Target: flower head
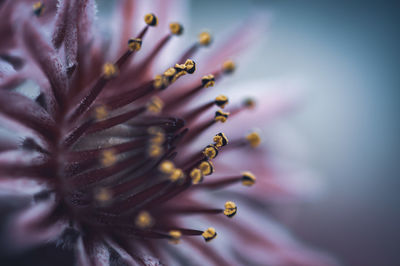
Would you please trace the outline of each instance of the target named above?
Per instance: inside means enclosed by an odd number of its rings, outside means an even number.
[[[238,219],[242,210],[265,199],[259,195],[271,190],[283,189],[273,182],[263,181],[257,189],[258,181],[269,178],[258,153],[253,151],[261,142],[259,134],[237,126],[233,136],[223,130],[223,124],[236,119],[239,114],[254,107],[254,100],[246,99],[241,103],[230,103],[227,96],[217,94],[202,103],[198,96],[206,93],[222,79],[233,73],[236,67],[231,58],[238,47],[229,47],[211,60],[194,60],[197,52],[213,42],[209,32],[200,33],[198,40],[175,54],[177,59],[161,72],[155,72],[156,64],[166,46],[185,31],[183,24],[165,20],[167,10],[159,9],[164,14],[158,18],[156,13],[140,14],[141,20],[135,22],[143,27],[133,35],[134,1],[118,1],[116,8],[121,19],[116,38],[105,39],[94,26],[95,4],[93,0],[65,0],[54,6],[55,1],[33,2],[27,1],[5,1],[0,8],[1,22],[0,114],[11,131],[22,137],[22,144],[9,143],[5,135],[0,143],[0,183],[5,188],[9,183],[26,182],[17,191],[23,194],[30,192],[30,205],[10,219],[10,230],[15,245],[38,245],[51,241],[75,250],[78,265],[107,265],[115,256],[129,265],[143,264],[152,265],[158,260],[172,265],[187,260],[181,258],[179,247],[190,252],[193,262],[205,261],[209,264],[222,265],[249,264],[259,261],[275,265],[320,265],[324,261],[311,252],[268,234],[268,230],[258,232],[244,212],[242,220]],[[39,94],[29,97],[16,89],[31,80],[39,87]],[[156,27],[169,30],[155,37],[146,38]],[[239,170],[234,164],[246,157],[248,168]],[[229,194],[230,188],[236,186],[245,196],[245,200],[235,192]],[[218,237],[223,239],[218,247],[208,244]],[[224,153],[233,155],[233,160],[224,160]],[[203,147],[196,146],[195,141],[205,141]],[[169,244],[181,244],[176,247]],[[253,253],[260,257],[255,259]]]

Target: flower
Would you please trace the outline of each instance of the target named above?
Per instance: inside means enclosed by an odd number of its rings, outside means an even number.
[[[91,0],[63,0],[56,7],[54,1],[36,2],[26,0],[1,2],[1,21],[0,115],[5,119],[8,130],[23,138],[20,144],[10,141],[11,137],[3,135],[0,144],[0,168],[1,188],[15,195],[29,195],[29,204],[9,219],[10,244],[21,248],[51,242],[74,251],[78,265],[107,265],[118,262],[130,265],[190,264],[213,265],[267,264],[276,265],[330,265],[329,260],[297,244],[259,214],[253,216],[249,211],[262,203],[266,192],[286,195],[285,186],[267,179],[262,151],[256,151],[261,141],[259,133],[237,126],[233,136],[222,131],[224,122],[233,120],[246,110],[254,108],[255,102],[251,98],[232,105],[226,95],[217,95],[209,101],[197,102],[198,96],[235,71],[235,63],[230,59],[241,46],[247,45],[246,36],[213,55],[212,60],[192,60],[197,51],[212,44],[212,36],[207,32],[200,33],[198,40],[187,48],[176,52],[177,60],[162,72],[153,73],[162,52],[173,39],[185,32],[181,23],[165,21],[170,1],[160,2],[160,18],[152,13],[142,14],[143,21],[133,24],[134,1],[118,1],[116,9],[121,22],[109,41],[94,27],[95,2]],[[38,94],[32,98],[20,87],[24,84],[30,88],[35,84],[40,88]],[[227,190],[237,184],[243,184],[240,192],[219,194],[214,191]],[[208,142],[200,149],[196,144],[202,137]],[[144,25],[134,36],[132,25]],[[224,160],[224,153],[232,155],[230,161]],[[248,169],[237,169],[245,161]],[[170,29],[166,34],[156,28]],[[243,212],[242,220],[235,214]],[[244,136],[234,135],[243,130]],[[213,243],[218,236],[222,242]],[[151,30],[157,34],[150,37]]]

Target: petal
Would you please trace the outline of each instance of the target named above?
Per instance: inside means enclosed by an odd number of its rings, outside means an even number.
[[[48,42],[45,37],[44,34],[39,31],[40,26],[38,24],[30,21],[24,23],[23,28],[23,38],[26,50],[28,51],[30,55],[41,69],[48,79],[51,85],[51,87],[54,97],[59,105],[62,105],[65,99],[68,88],[68,82],[65,65],[61,62],[60,58],[57,53],[54,49]]]
[[[138,261],[132,257],[129,253],[112,240],[108,238],[105,241],[120,257],[126,264],[133,266],[139,266],[141,265],[141,261]]]
[[[68,13],[71,3],[72,0],[63,0],[65,1],[61,1],[57,10],[57,15],[56,19],[55,26],[52,36],[52,40],[54,47],[59,48],[63,42],[65,38],[65,35],[68,21],[68,17],[69,13]]]
[[[39,227],[41,222],[48,218],[54,209],[56,203],[52,200],[47,200],[33,205],[30,207],[20,212],[10,219],[7,232],[9,233],[9,242],[12,248],[18,249],[19,248],[27,248],[33,246],[42,244],[46,242],[55,241],[61,234],[67,225],[65,222],[59,221],[45,227]]]
[[[43,136],[47,138],[52,138],[54,124],[53,120],[46,111],[42,108],[34,101],[20,94],[12,92],[6,91],[0,91],[0,115],[5,116],[13,121],[21,124],[39,133]]]

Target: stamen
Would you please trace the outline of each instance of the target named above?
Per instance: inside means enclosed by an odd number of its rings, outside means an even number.
[[[142,43],[142,39],[140,38],[132,38],[128,40],[128,46],[131,52],[132,51],[139,51],[141,49]]]
[[[197,184],[203,181],[203,176],[202,171],[198,168],[193,168],[195,169],[191,170],[190,175],[192,182],[192,184]]]
[[[208,145],[205,149],[204,147],[203,154],[209,159],[214,159],[218,154],[218,150],[216,146],[214,145]]]
[[[255,176],[251,173],[247,171],[243,173],[239,176],[234,176],[222,178],[218,178],[218,180],[205,182],[207,183],[200,184],[192,188],[200,189],[205,188],[208,190],[213,189],[218,189],[241,182],[243,186],[251,186],[255,184],[255,180],[256,180]]]
[[[196,63],[191,59],[187,59],[185,63],[186,71],[187,73],[192,74],[196,71]]]
[[[193,121],[203,113],[209,109],[214,106],[214,101],[213,101],[206,103],[194,109],[183,115],[183,119],[188,122],[192,122]]]
[[[181,236],[182,236],[182,233],[180,231],[176,230],[171,230],[170,232],[169,230],[170,242],[173,244],[179,244]]]
[[[243,105],[248,108],[251,109],[253,109],[254,108],[256,103],[255,103],[254,99],[250,98],[246,98],[243,102]]]
[[[95,108],[95,114],[96,120],[104,120],[108,115],[108,111],[105,105],[101,105]]]
[[[199,47],[204,46],[208,46],[211,42],[211,37],[209,33],[207,32],[202,32],[204,33],[200,33],[199,36],[198,41],[188,48],[186,52],[181,56],[179,61],[177,62],[182,62],[187,58],[192,57],[199,48]]]
[[[151,144],[148,148],[147,152],[148,156],[152,158],[156,158],[160,157],[163,153],[164,151],[163,147],[157,144]]]
[[[98,204],[103,205],[107,205],[110,201],[112,198],[112,193],[109,189],[105,188],[99,188],[98,190],[97,188],[94,194],[94,198]]]
[[[148,14],[146,14],[144,18],[145,23],[150,26],[157,26],[158,24],[158,19],[154,14],[150,13]]]
[[[235,203],[231,201],[227,201],[224,206],[225,206],[224,215],[228,216],[227,217],[231,218],[236,215],[237,211],[237,207]]]
[[[238,104],[234,106],[229,109],[230,115],[230,116],[234,116],[245,110],[249,109],[253,109],[255,105],[255,103],[253,99],[247,98],[240,104]]]
[[[78,174],[72,177],[68,180],[73,187],[79,187],[81,188],[92,185],[103,180],[108,178],[128,169],[135,168],[135,163],[139,160],[143,159],[143,153],[138,153],[118,162],[113,165],[109,167],[102,168],[98,168]],[[141,163],[138,164],[141,165]]]
[[[216,123],[216,120],[212,119],[214,120],[209,121],[205,121],[197,125],[190,130],[188,135],[184,138],[183,143],[185,144],[189,142],[190,141],[192,141],[200,135],[206,130]]]
[[[165,89],[168,85],[169,83],[167,77],[164,76],[159,74],[154,77],[153,85],[156,89],[161,90]]]
[[[251,186],[255,184],[256,178],[251,172],[247,171],[246,171],[242,173],[242,184],[246,186]]]
[[[64,148],[65,147],[69,147],[75,143],[93,124],[93,119],[90,119],[88,120],[79,126],[74,129],[70,134],[68,134],[63,143]]]
[[[187,103],[192,99],[193,99],[195,95],[199,93],[204,87],[205,86],[203,85],[208,85],[209,88],[215,84],[215,76],[211,74],[210,75],[204,76],[203,76],[202,80],[205,79],[203,80],[208,80],[207,82],[205,81],[205,84],[201,81],[200,84],[184,93],[173,99],[170,104],[167,103],[166,111],[171,111],[174,107],[183,105]],[[214,76],[214,80],[210,80],[210,76]]]
[[[38,17],[40,17],[43,13],[45,8],[43,3],[40,1],[33,4],[33,13]]]
[[[217,121],[224,123],[226,122],[228,117],[230,113],[228,112],[224,112],[221,110],[217,110],[219,111],[216,111],[214,120]]]
[[[216,105],[223,109],[228,103],[229,102],[228,98],[224,95],[220,95],[216,97],[214,102],[215,102]]]
[[[159,168],[158,168],[160,172],[168,176],[169,179],[173,182],[179,181],[183,179],[185,176],[183,171],[179,168],[175,168],[175,166],[172,161],[166,160],[159,165]]]
[[[180,24],[176,22],[172,22],[174,23],[170,23],[169,26],[171,33],[175,35],[181,35],[183,32],[183,26]]]
[[[183,171],[181,170],[183,169],[175,168],[173,172],[170,174],[169,179],[173,182],[179,181],[183,180],[183,179],[185,176]]]
[[[160,164],[158,169],[159,169],[161,173],[166,174],[171,174],[175,168],[174,164],[172,164],[174,163],[168,160],[166,160],[164,161]]]
[[[185,214],[185,215],[202,214],[220,214],[224,213],[224,209],[214,209],[198,207],[197,206],[195,207],[189,207],[191,208],[185,207],[184,208],[176,207],[168,208],[164,211],[169,214],[176,214],[180,215]],[[189,229],[180,229],[182,233],[182,234],[187,235],[187,234],[194,235],[200,235],[204,232],[201,231]]]
[[[200,163],[198,167],[204,176],[211,175],[214,171],[214,167],[211,161],[207,160],[205,160]]]
[[[211,43],[212,39],[210,33],[208,32],[201,32],[198,37],[199,43],[199,44],[203,46],[207,46]]]
[[[233,73],[235,69],[235,65],[234,61],[230,60],[228,60],[224,62],[222,67],[223,71],[225,74],[229,74]]]
[[[128,49],[116,62],[115,64],[110,63],[106,63],[103,67],[103,72],[91,89],[89,90],[88,94],[83,97],[80,102],[76,109],[73,111],[68,120],[69,122],[73,121],[89,109],[89,108],[103,90],[109,80],[117,75],[119,70],[126,63],[128,59],[133,53],[132,49]],[[141,90],[139,91],[135,91],[134,96],[135,94],[134,100],[146,94]],[[147,31],[148,27],[146,26],[139,35],[140,40]],[[131,91],[126,93],[130,96]],[[129,98],[127,99],[131,100],[127,103],[134,101]],[[138,87],[142,88],[143,86]],[[117,95],[121,97],[123,96]],[[125,99],[125,97],[122,98]]]
[[[103,74],[106,79],[110,79],[116,77],[118,73],[118,69],[117,66],[111,63],[105,63],[103,66]]]
[[[252,148],[256,148],[261,143],[261,139],[258,133],[257,132],[253,132],[249,134],[244,138],[248,141],[248,142]]]
[[[163,74],[164,75],[156,75],[153,82],[153,86],[157,89],[162,90],[166,88],[173,83],[180,77],[188,73],[188,74],[192,74],[195,72],[196,66],[194,61],[190,59],[187,59],[185,63],[180,65],[181,64],[176,64],[175,67],[168,68]]]
[[[211,227],[209,228],[202,233],[202,235],[206,242],[208,242],[214,239],[215,237],[216,239],[217,234],[214,228]]]
[[[150,99],[150,100],[147,104],[147,111],[153,114],[157,114],[161,113],[162,109],[164,105],[163,101],[159,97],[155,96]]]
[[[154,225],[154,221],[152,217],[149,212],[145,211],[141,211],[137,216],[135,220],[135,225],[138,227],[142,229],[146,229],[151,227]]]
[[[131,151],[135,149],[139,149],[143,148],[146,144],[146,141],[148,137],[147,135],[145,136],[139,136],[131,141],[129,141],[109,147],[105,148],[96,148],[89,150],[78,151],[69,153],[67,155],[68,160],[75,161],[73,162],[78,162],[90,160],[95,158],[97,159],[99,155],[101,155],[103,151],[111,149],[117,154],[126,152]]]
[[[146,109],[146,107],[140,107],[132,110],[121,114],[92,124],[84,133],[88,134],[96,132],[107,129],[125,122],[143,113]]]
[[[165,140],[165,134],[164,130],[161,129],[163,128],[153,126],[151,127],[149,127],[147,131],[151,136],[151,140],[150,138],[151,143],[161,145]]]
[[[107,99],[106,104],[110,110],[114,110],[125,106],[129,104],[154,91],[153,82],[155,81],[148,81],[143,84],[139,85],[139,87],[134,88],[126,92],[119,94],[116,95]]]
[[[108,149],[110,150],[104,150],[102,153],[101,160],[100,160],[103,167],[108,167],[114,164],[117,160],[117,158],[114,150],[112,149]]]
[[[228,139],[225,135],[224,133],[219,133],[213,137],[213,141],[215,142],[215,146],[219,148],[220,147],[222,147],[228,144]]]
[[[215,82],[215,78],[214,75],[211,74],[203,77],[202,76],[201,83],[202,81],[202,85],[205,89],[206,88],[214,86]]]

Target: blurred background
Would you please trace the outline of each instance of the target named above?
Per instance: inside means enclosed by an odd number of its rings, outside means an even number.
[[[263,37],[254,57],[250,60],[254,67],[242,72],[244,77],[256,79],[293,78],[300,80],[307,90],[306,103],[283,122],[287,125],[302,139],[307,150],[307,162],[316,172],[323,185],[323,191],[315,200],[290,207],[290,219],[282,218],[292,232],[305,242],[334,254],[345,265],[400,265],[400,256],[398,245],[400,238],[399,178],[400,168],[400,125],[398,117],[400,109],[400,81],[399,64],[400,60],[399,1],[369,1],[347,0],[331,1],[315,0],[265,0],[239,1],[227,0],[211,1],[191,1],[191,28],[193,35],[205,27],[220,32],[230,25],[261,10],[270,14],[268,34]]]

